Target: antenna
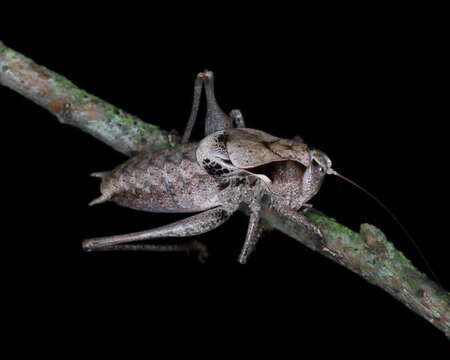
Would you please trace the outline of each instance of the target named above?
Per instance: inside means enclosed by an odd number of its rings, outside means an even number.
[[[407,230],[390,209],[375,196],[367,190],[355,182],[348,178],[338,173],[332,169],[328,169],[327,174],[335,175],[353,185],[365,193],[378,203],[378,205],[384,209],[399,226],[408,239],[413,245],[425,264],[432,275],[438,284],[443,287],[441,283],[436,275],[433,270],[431,266],[425,257],[417,244],[413,238]]]

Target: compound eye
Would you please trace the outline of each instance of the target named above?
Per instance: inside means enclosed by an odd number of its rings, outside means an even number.
[[[324,166],[319,163],[320,162],[315,161],[316,165],[316,168],[318,172],[322,174],[323,172],[324,174],[325,170]]]

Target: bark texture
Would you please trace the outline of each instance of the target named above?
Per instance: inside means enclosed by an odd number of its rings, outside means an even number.
[[[381,231],[372,225],[362,224],[359,232],[355,232],[324,215],[312,211],[306,214],[323,232],[326,246],[325,250],[318,248],[313,236],[307,233],[305,228],[282,217],[266,206],[262,213],[264,219],[273,227],[358,274],[371,283],[385,290],[398,300],[441,330],[450,338],[450,294],[415,268],[409,260],[389,242]],[[169,132],[148,123],[80,89],[64,77],[37,64],[23,55],[7,47],[0,40],[0,84],[10,88],[51,112],[62,123],[77,127],[107,144],[116,150],[130,156],[144,150],[155,150],[169,146]]]
[[[37,65],[34,61],[13,50],[8,48],[0,40],[0,84],[10,88],[51,112],[61,123],[75,126],[104,142],[116,150],[130,156],[135,154],[145,149],[158,149],[168,146],[168,132],[148,123],[142,121],[136,117],[90,94],[79,88],[66,78],[42,66]]]

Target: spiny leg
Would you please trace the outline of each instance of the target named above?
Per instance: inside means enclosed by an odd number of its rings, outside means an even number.
[[[205,86],[206,99],[207,103],[207,111],[205,123],[205,136],[217,131],[233,127],[233,119],[236,124],[243,124],[243,120],[242,115],[238,109],[236,115],[241,117],[237,120],[225,114],[218,104],[214,92],[214,76],[212,71],[205,70],[197,75],[194,86],[194,93],[193,102],[190,115],[181,142],[183,144],[188,143],[197,117],[201,96],[203,86]],[[246,127],[244,126],[236,126],[239,127]]]
[[[236,209],[226,209],[222,207],[217,207],[203,212],[167,225],[144,231],[127,234],[88,239],[83,242],[83,247],[87,252],[98,248],[105,247],[127,243],[135,241],[141,241],[151,239],[174,237],[183,237],[199,235],[214,229],[224,223]]]
[[[208,257],[208,252],[207,247],[203,244],[196,240],[191,240],[183,243],[166,245],[158,244],[127,244],[113,245],[105,247],[101,247],[92,249],[94,251],[98,251],[103,252],[108,251],[136,251],[143,252],[147,251],[156,252],[197,252],[199,261],[202,262]]]
[[[278,207],[277,210],[279,213],[290,220],[294,221],[294,222],[302,224],[306,229],[315,234],[319,237],[322,238],[323,236],[319,228],[309,220],[306,216],[299,212],[286,207]]]
[[[199,73],[195,79],[194,90],[193,102],[192,104],[191,113],[182,138],[181,143],[184,144],[188,143],[194,125],[197,117],[203,85],[203,73]]]
[[[259,207],[252,210],[250,217],[249,224],[247,231],[246,239],[242,249],[238,260],[240,264],[245,264],[249,256],[254,250],[263,230],[263,227],[261,223],[260,209]]]
[[[203,74],[206,97],[207,105],[207,111],[205,123],[205,137],[215,132],[229,128],[233,128],[233,120],[222,110],[218,104],[215,96],[214,87],[214,77],[213,72],[209,71],[205,71]]]

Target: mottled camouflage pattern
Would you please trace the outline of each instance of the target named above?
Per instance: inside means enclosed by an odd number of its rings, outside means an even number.
[[[254,197],[262,195],[264,188],[257,178],[253,178],[244,173],[237,174],[226,179],[211,175],[211,171],[199,165],[194,155],[199,144],[191,143],[151,153],[142,153],[130,159],[109,172],[94,174],[102,178],[101,188],[102,196],[90,204],[95,204],[106,201],[112,201],[122,206],[145,211],[167,213],[186,213],[203,211],[214,207],[221,206],[227,209],[237,209],[240,203],[251,203]]]
[[[254,248],[264,227],[261,221],[261,202],[265,196],[271,206],[286,217],[303,224],[320,237],[320,231],[298,211],[318,191],[331,163],[326,155],[310,148],[301,141],[278,138],[259,130],[246,128],[242,116],[238,110],[234,110],[232,118],[225,114],[217,103],[213,91],[213,76],[211,72],[199,73],[195,83],[193,108],[181,143],[171,148],[150,153],[141,153],[109,172],[93,174],[102,178],[101,190],[102,195],[90,204],[113,201],[120,205],[144,211],[165,213],[178,212],[188,213],[200,212],[185,219],[154,229],[129,234],[89,239],[83,242],[84,249],[90,250],[120,245],[128,242],[167,237],[180,237],[197,235],[212,230],[226,221],[239,207],[244,206],[249,210],[250,216],[246,239],[238,261],[244,264]],[[207,108],[205,138],[198,144],[188,142],[196,118],[203,84],[206,92]]]

